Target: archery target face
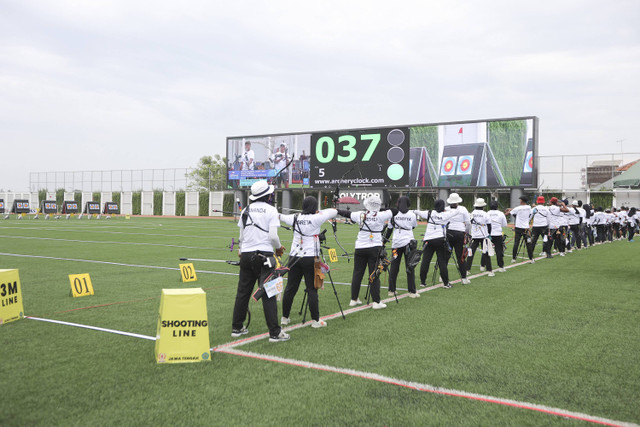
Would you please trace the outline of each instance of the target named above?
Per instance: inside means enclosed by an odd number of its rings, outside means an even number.
[[[456,175],[470,175],[472,172],[472,168],[473,164],[474,156],[470,155],[467,155],[458,157],[458,165]]]
[[[455,174],[455,170],[457,162],[457,157],[444,157],[442,162],[441,173],[442,176],[450,176]]]
[[[533,160],[532,151],[528,151],[526,154],[525,159],[523,170],[523,173],[532,173],[533,171]]]

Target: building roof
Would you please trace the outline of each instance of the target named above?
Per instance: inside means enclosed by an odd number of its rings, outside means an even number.
[[[640,188],[640,162],[637,162],[627,170],[618,176],[613,179],[613,187],[616,188],[623,187],[636,188]]]
[[[617,168],[618,171],[625,171],[627,170],[638,162],[640,159],[639,159],[623,165]]]
[[[593,161],[589,167],[616,167],[620,166],[621,160],[600,160],[596,161]]]

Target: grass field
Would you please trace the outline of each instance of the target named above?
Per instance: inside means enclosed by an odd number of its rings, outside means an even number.
[[[237,267],[223,263],[195,262],[199,281],[183,285],[177,268],[180,257],[227,260],[238,258],[227,247],[238,229],[230,219],[136,218],[129,220],[0,220],[0,268],[19,268],[26,315],[155,337],[162,288],[202,287],[206,291],[212,356],[210,363],[159,365],[154,362],[154,341],[26,318],[0,326],[1,425],[575,425],[598,423],[617,425],[640,422],[640,316],[638,243],[614,242],[531,264],[508,264],[507,273],[472,278],[470,285],[421,290],[422,298],[388,301],[386,310],[348,309],[350,276],[352,265],[342,257],[332,270],[346,319],[330,316],[327,328],[297,327],[302,291],[298,293],[292,313],[291,341],[273,344],[259,336],[267,332],[261,305],[251,301],[250,341],[243,345],[230,345],[231,318],[237,282]],[[96,295],[70,298],[68,274],[90,273]],[[321,317],[340,312],[329,282],[320,293]],[[357,229],[339,223],[339,240],[351,252]],[[290,246],[290,232],[279,233],[285,246]],[[406,279],[400,275],[398,286],[406,289]],[[479,274],[477,258],[472,274]],[[450,265],[451,278],[459,278]]]

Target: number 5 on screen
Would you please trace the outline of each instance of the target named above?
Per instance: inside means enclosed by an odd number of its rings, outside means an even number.
[[[182,282],[190,282],[197,281],[197,277],[195,269],[192,263],[188,263],[184,264],[179,264],[180,269],[182,278]]]
[[[73,274],[69,275],[69,277],[71,288],[71,292],[73,297],[79,297],[89,295],[94,295],[94,291],[90,277],[88,273],[82,274]]]

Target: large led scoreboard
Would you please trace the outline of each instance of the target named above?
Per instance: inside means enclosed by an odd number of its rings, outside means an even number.
[[[227,138],[227,175],[229,188],[247,188],[260,179],[271,179],[280,188],[304,187],[321,189],[334,188],[339,183],[346,187],[400,188],[405,187],[428,188],[462,188],[467,187],[522,188],[537,187],[538,117],[525,117],[358,129],[232,137]]]

